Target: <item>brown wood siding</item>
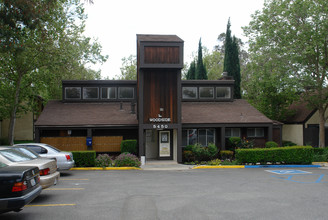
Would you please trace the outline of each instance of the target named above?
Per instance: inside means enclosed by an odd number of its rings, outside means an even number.
[[[144,109],[144,124],[150,123],[148,118],[158,118],[158,114],[161,114],[163,118],[171,118],[171,123],[177,123],[177,76],[176,78],[177,70],[171,70],[173,69],[163,70],[152,69],[144,72],[144,101],[143,105]],[[160,112],[160,108],[164,108],[164,112]]]
[[[42,137],[40,141],[41,143],[45,143],[53,146],[61,150],[66,151],[83,151],[87,150],[86,141],[86,137]],[[122,140],[123,140],[123,136],[98,136],[92,138],[92,150],[94,150],[97,152],[120,152],[121,150],[120,148]]]
[[[179,64],[179,47],[177,46],[164,47],[154,46],[145,46],[144,49],[144,63],[147,64]]]
[[[40,141],[41,143],[45,143],[55,147],[63,151],[83,151],[87,150],[86,141],[86,137],[41,137]]]
[[[92,148],[97,152],[120,152],[121,150],[121,143],[123,139],[123,137],[121,136],[100,136],[98,137],[93,137],[93,141]]]

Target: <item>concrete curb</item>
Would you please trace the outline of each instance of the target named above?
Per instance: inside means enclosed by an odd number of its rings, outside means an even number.
[[[105,168],[99,167],[75,167],[77,168],[72,168],[69,170],[141,170],[141,168],[133,167],[103,167]]]

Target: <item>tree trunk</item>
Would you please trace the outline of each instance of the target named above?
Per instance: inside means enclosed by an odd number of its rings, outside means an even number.
[[[323,108],[319,108],[319,146],[320,148],[324,148],[325,146],[325,112]]]
[[[17,108],[19,101],[20,90],[21,82],[23,75],[24,74],[19,74],[18,77],[17,81],[15,94],[14,101],[14,105],[12,109],[12,111],[10,115],[10,121],[9,126],[8,137],[9,145],[14,145],[14,140],[15,128],[16,116]]]

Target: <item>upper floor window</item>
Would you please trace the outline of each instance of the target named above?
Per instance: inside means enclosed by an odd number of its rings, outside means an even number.
[[[119,87],[118,91],[118,95],[119,99],[133,99],[134,97],[134,88],[132,87]]]
[[[214,88],[212,87],[199,87],[199,97],[203,99],[213,99],[214,97]]]
[[[97,99],[99,98],[99,94],[98,87],[84,87],[83,90],[83,99]]]
[[[66,87],[65,90],[65,99],[81,99],[81,88],[79,87]]]
[[[197,87],[183,87],[182,90],[182,98],[185,99],[197,99],[198,95],[197,97]]]
[[[216,87],[216,98],[221,99],[230,99],[231,97],[231,87]]]
[[[104,99],[116,99],[116,87],[105,87],[101,88],[101,98]]]
[[[250,137],[264,137],[264,128],[248,128],[247,131],[247,136]]]

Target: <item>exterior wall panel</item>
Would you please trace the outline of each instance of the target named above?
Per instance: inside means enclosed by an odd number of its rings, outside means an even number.
[[[283,124],[283,128],[282,135],[283,133],[282,139],[285,141],[291,141],[297,144],[298,145],[303,145],[303,126],[302,124],[292,125],[285,124],[284,126]]]

